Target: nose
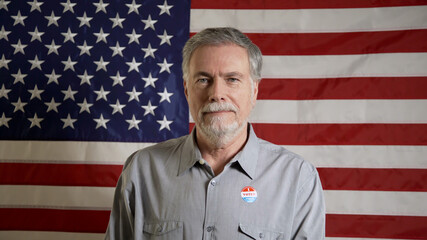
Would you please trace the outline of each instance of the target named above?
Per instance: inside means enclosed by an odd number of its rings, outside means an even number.
[[[220,79],[215,78],[212,82],[209,91],[209,101],[212,102],[220,102],[225,101],[226,91],[226,84]]]

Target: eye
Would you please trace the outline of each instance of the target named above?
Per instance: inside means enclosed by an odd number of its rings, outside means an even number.
[[[240,80],[237,78],[228,78],[227,80],[230,82],[236,82]]]
[[[198,80],[197,78],[197,83],[202,83],[203,84],[208,83],[208,79],[206,78],[199,78]]]

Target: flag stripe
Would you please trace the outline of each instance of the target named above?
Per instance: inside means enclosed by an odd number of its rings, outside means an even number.
[[[427,58],[427,53],[383,53],[379,54],[343,55],[324,55],[308,56],[304,55],[300,56],[264,56],[264,67],[262,73],[262,78],[331,78],[354,77],[403,77],[410,76],[417,77],[427,76],[427,70],[426,66]]]
[[[401,7],[366,8],[344,9],[309,9],[287,10],[235,10],[191,9],[190,28],[190,32],[198,32],[205,28],[212,27],[225,27],[231,25],[246,33],[260,33],[264,32],[273,33],[283,33],[348,32],[383,31],[418,29],[427,29],[427,5],[421,5],[423,6]]]
[[[0,184],[9,185],[41,185],[64,186],[88,186],[111,187],[115,187],[122,170],[122,165],[108,165],[86,164],[53,164],[31,163],[0,163]],[[19,174],[20,178],[16,178]]]
[[[64,240],[103,240],[105,235],[104,233],[81,233],[59,232],[37,231],[0,231],[0,239],[17,240],[27,239],[36,240],[59,240],[57,239]]]
[[[120,175],[122,167],[121,165],[95,165],[73,164],[49,164],[17,163],[0,163],[0,184],[5,185],[37,185],[60,186],[81,186],[104,187],[115,187],[117,180]],[[427,191],[427,170],[423,169],[388,169],[356,168],[317,168],[322,182],[323,189],[328,190],[364,190],[387,191]],[[21,179],[13,178],[17,175],[22,175]],[[359,180],[364,178],[364,182]]]
[[[0,216],[9,216],[0,218],[0,230],[19,230],[42,231],[55,231],[78,232],[104,233],[108,223],[110,211],[80,210],[48,209],[26,208],[0,208]]]
[[[379,169],[349,168],[317,168],[322,184],[323,189],[328,190],[359,190],[382,191],[423,191],[427,192],[427,169]]]
[[[413,192],[391,191],[369,191],[325,190],[324,194],[326,205],[326,212],[329,214],[351,214],[384,215],[422,216],[426,216],[427,214],[427,192]]]
[[[248,37],[258,46],[264,55],[325,55],[348,54],[388,53],[411,52],[427,52],[427,42],[418,40],[427,38],[427,30],[422,29],[418,30],[385,31],[377,32],[355,32],[333,33],[247,33]],[[391,42],[385,45],[384,42]],[[191,32],[191,36],[195,34]]]
[[[427,217],[411,216],[397,216],[363,215],[326,214],[327,225],[326,223],[326,233],[328,237],[365,237],[369,238],[416,239],[427,239],[427,231],[425,231],[425,226],[427,226]]]
[[[258,100],[251,114],[250,119],[251,123],[427,123],[427,100],[420,100],[342,100],[338,101],[334,100],[301,100],[297,101],[291,100]]]
[[[258,99],[265,100],[303,100],[326,99],[427,99],[427,77],[356,77],[354,78],[338,78],[308,79],[263,79],[259,86]]]
[[[110,210],[113,203],[114,187],[81,187],[75,186],[71,187],[67,186],[55,186],[5,185],[0,185],[0,206],[6,207],[10,206],[23,208],[25,207],[44,208],[65,209],[86,210],[84,209],[97,210]]]
[[[258,137],[262,138],[279,145],[427,145],[427,124],[261,124],[252,124]]]
[[[253,0],[249,1],[229,0],[230,1],[222,0],[217,1],[205,0],[193,0],[191,3],[191,8],[196,9],[270,9],[290,9],[313,8],[354,8],[377,7],[405,6],[416,5],[424,5],[426,1],[420,0],[398,0],[380,1],[362,0],[347,2],[348,1],[332,0],[323,1],[309,0],[294,1],[272,0]]]

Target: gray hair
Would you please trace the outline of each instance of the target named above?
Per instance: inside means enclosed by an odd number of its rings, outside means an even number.
[[[187,41],[182,51],[183,57],[182,67],[183,75],[184,80],[187,80],[188,76],[189,66],[190,59],[194,51],[199,47],[207,45],[214,45],[235,44],[246,49],[248,53],[251,77],[253,80],[258,82],[261,81],[262,58],[262,54],[260,50],[247,36],[237,29],[228,27],[222,28],[208,28],[203,30],[195,35]]]

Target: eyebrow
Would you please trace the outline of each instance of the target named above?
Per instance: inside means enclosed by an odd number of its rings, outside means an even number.
[[[239,72],[235,71],[233,72],[228,72],[221,75],[224,77],[232,77],[234,76],[243,77],[243,74]],[[196,73],[192,76],[194,77],[203,76],[208,77],[212,77],[212,75],[206,72],[202,71]]]

